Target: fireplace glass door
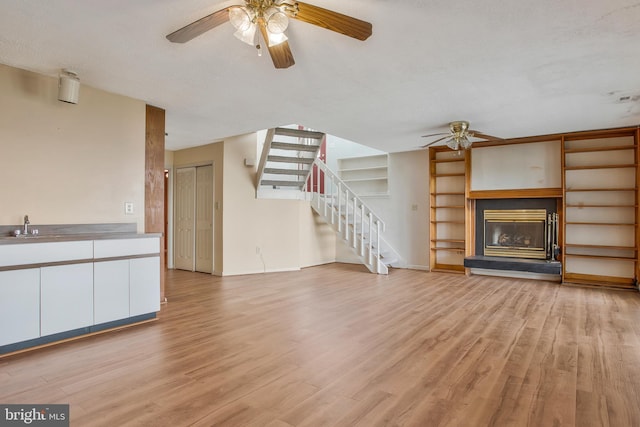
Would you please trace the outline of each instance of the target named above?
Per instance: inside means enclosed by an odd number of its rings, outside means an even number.
[[[519,258],[542,259],[547,259],[547,211],[543,209],[521,209],[517,210],[484,210],[484,255],[489,256],[515,257]]]

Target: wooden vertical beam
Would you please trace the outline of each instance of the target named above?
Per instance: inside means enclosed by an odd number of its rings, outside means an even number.
[[[560,248],[560,257],[559,261],[562,263],[561,278],[561,282],[564,282],[566,267],[564,239],[566,232],[566,226],[565,222],[566,214],[566,165],[565,142],[565,137],[563,134],[560,139],[561,149],[561,176],[562,198],[558,200],[557,206],[558,218],[557,226],[559,230],[558,244]]]
[[[429,183],[430,199],[429,219],[430,223],[429,246],[430,249],[429,254],[429,260],[430,270],[435,269],[437,252],[433,249],[436,243],[432,241],[437,238],[437,224],[432,221],[436,221],[436,211],[435,207],[436,203],[436,180],[435,176],[436,172],[436,165],[435,161],[436,157],[436,150],[433,148],[429,148]]]
[[[471,256],[475,255],[475,231],[476,223],[475,200],[469,198],[471,189],[471,173],[472,149],[465,150],[465,257]],[[470,269],[465,267],[465,274],[470,275]]]
[[[165,140],[165,110],[148,105],[146,105],[145,159],[145,233],[161,233],[160,246],[160,270],[161,301],[165,300],[165,266],[164,241],[166,237],[164,233],[165,212],[164,205],[164,162]]]
[[[635,268],[635,278],[637,283],[640,276],[640,255],[640,229],[639,225],[640,215],[640,196],[638,192],[640,191],[640,172],[638,169],[638,165],[640,165],[640,125],[636,129],[634,141],[636,170],[636,188],[635,195],[636,215],[635,222],[636,226],[635,229],[636,233],[635,242],[636,257]]]

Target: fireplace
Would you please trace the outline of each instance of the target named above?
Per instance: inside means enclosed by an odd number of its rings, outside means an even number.
[[[484,222],[483,226],[484,238],[484,255],[533,259],[546,259],[549,253],[548,248],[552,242],[548,242],[547,224],[548,214],[546,209],[492,209],[484,211]]]
[[[510,199],[475,199],[475,220],[474,224],[475,244],[475,254],[464,258],[464,267],[478,270],[509,271],[559,276],[562,268],[559,258],[559,237],[558,198],[512,198]]]

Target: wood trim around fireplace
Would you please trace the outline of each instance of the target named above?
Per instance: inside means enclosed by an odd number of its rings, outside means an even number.
[[[525,189],[503,190],[481,190],[469,191],[468,197],[471,199],[486,199],[509,198],[563,198],[563,193],[562,188],[537,188],[533,189]]]

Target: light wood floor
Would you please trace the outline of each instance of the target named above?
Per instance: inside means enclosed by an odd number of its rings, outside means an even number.
[[[0,360],[0,403],[70,403],[72,426],[188,426],[354,426],[401,425],[430,426],[640,426],[640,297],[637,293],[572,287],[533,281],[395,270],[387,277],[372,275],[357,266],[337,264],[306,269],[300,272],[219,278],[204,274],[170,271],[167,280],[168,300],[157,322]]]

